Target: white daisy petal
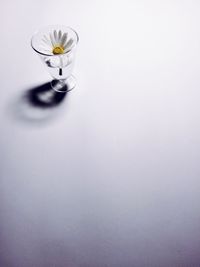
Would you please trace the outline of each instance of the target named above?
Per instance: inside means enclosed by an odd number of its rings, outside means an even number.
[[[52,34],[50,32],[50,39],[53,46],[55,46],[55,40]]]
[[[59,30],[58,35],[58,42],[62,41],[61,40],[62,34],[61,30]]]
[[[40,49],[47,51],[51,51],[52,50],[48,48],[43,46],[40,46]]]
[[[65,45],[67,38],[67,33],[64,33],[61,39],[61,43],[60,43],[63,47]]]
[[[49,38],[45,35],[44,35],[42,40],[46,43],[50,45],[51,45],[51,42]]]
[[[46,53],[51,54],[53,52],[49,49],[46,49],[46,47],[40,46],[40,50],[42,53]]]
[[[73,43],[73,39],[71,38],[64,46],[64,50],[67,50],[65,51],[69,50]]]
[[[48,41],[50,39],[45,35],[42,37]]]
[[[43,39],[42,42],[42,44],[46,46],[47,47],[51,48],[52,46],[50,43],[50,41],[47,41]]]
[[[47,50],[42,50],[44,54],[52,55],[53,53],[51,51]]]
[[[58,31],[54,30],[54,37],[56,44],[57,42],[57,32]]]
[[[40,48],[47,49],[47,48],[46,44],[42,44],[41,43]]]

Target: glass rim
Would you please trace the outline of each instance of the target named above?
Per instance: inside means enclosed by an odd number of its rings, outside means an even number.
[[[60,56],[65,55],[71,52],[77,45],[79,41],[79,36],[77,32],[72,28],[68,26],[62,25],[51,25],[47,26],[37,30],[32,36],[31,39],[31,46],[33,49],[35,51],[40,54],[44,56]],[[50,27],[58,27],[58,26],[67,28],[68,29],[69,29],[75,34],[76,38],[76,42],[74,42],[74,45],[70,48],[71,49],[61,54],[52,54],[44,53],[35,48],[33,44],[33,38],[43,29]]]

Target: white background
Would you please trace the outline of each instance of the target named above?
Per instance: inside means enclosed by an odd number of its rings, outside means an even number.
[[[200,2],[196,0],[179,1],[93,0],[27,1],[1,0],[0,32],[1,36],[0,55],[1,60],[0,69],[0,120],[1,124],[0,147],[0,267],[200,267],[200,181],[200,168],[199,164],[200,150],[200,91]],[[23,100],[23,95],[32,88],[49,81],[50,77],[45,67],[30,46],[31,35],[39,28],[49,24],[62,24],[73,27],[79,34],[80,42],[77,50],[75,72],[77,79],[77,87],[68,94],[62,104],[51,109],[32,107]]]

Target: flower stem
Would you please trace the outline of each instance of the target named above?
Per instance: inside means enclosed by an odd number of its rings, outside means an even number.
[[[63,73],[62,69],[63,67],[63,63],[62,56],[59,57],[60,61],[60,66],[59,70],[59,74],[61,77]]]

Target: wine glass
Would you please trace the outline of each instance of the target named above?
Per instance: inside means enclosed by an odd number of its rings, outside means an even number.
[[[51,85],[54,90],[58,92],[66,92],[72,90],[76,84],[76,80],[72,73],[75,57],[75,53],[76,49],[79,39],[79,37],[75,30],[69,27],[60,25],[51,25],[43,28],[36,32],[32,37],[31,41],[31,45],[34,50],[40,57],[47,67],[50,74],[53,78]]]

